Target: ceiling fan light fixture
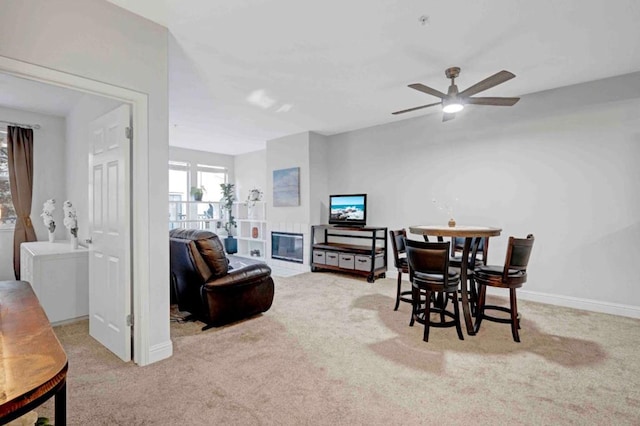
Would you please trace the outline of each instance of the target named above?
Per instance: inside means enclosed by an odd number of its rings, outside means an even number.
[[[515,77],[514,73],[504,70],[500,71],[460,92],[454,80],[459,76],[460,71],[460,67],[451,67],[445,70],[445,74],[447,78],[451,79],[451,83],[446,94],[440,91],[424,85],[420,83],[413,83],[408,86],[413,89],[439,98],[442,101],[429,104],[393,112],[394,115],[410,112],[437,105],[441,105],[444,114],[443,121],[448,121],[455,118],[455,113],[462,111],[467,104],[497,106],[513,106],[521,98],[513,97],[470,97],[476,94],[489,89],[497,85],[505,82]]]
[[[443,101],[443,112],[448,113],[456,113],[464,109],[464,105],[462,104],[458,98],[451,98],[453,99],[448,99]]]

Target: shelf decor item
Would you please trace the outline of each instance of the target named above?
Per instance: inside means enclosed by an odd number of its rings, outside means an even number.
[[[48,242],[54,242],[55,238],[55,233],[54,235],[56,225],[53,217],[53,212],[55,209],[55,199],[48,199],[43,205],[43,211],[41,214],[44,223],[48,230]]]
[[[454,218],[454,204],[458,203],[458,198],[454,198],[453,202],[450,204],[446,202],[441,203],[433,197],[432,202],[438,209],[442,211],[446,211],[449,218],[448,223],[448,227],[456,227],[456,222]]]
[[[233,215],[233,203],[236,199],[234,191],[235,185],[230,183],[228,184],[220,184],[223,196],[220,202],[222,210],[225,211],[225,220],[224,227],[227,233],[227,236],[224,241],[225,249],[228,254],[233,254],[237,252],[237,241],[233,236],[233,230],[236,226],[235,218]]]
[[[247,205],[251,207],[255,206],[256,202],[262,201],[263,193],[260,189],[256,188],[252,188],[249,192],[246,203],[247,203]]]
[[[71,236],[71,245],[73,249],[78,249],[78,235],[77,214],[75,208],[69,200],[68,200],[63,203],[64,217],[64,224],[67,229],[69,229]]]
[[[202,186],[200,187],[191,187],[190,192],[195,202],[196,201],[202,201],[203,195],[203,193],[207,190]]]
[[[263,193],[260,189],[254,188],[250,190],[246,201],[248,218],[253,219],[256,215],[256,203],[262,201]]]
[[[253,226],[255,227],[252,227],[252,238],[257,239],[259,236],[259,230],[257,226]]]

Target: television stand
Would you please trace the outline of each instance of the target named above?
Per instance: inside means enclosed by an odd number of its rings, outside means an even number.
[[[311,229],[311,259],[310,263],[312,272],[324,270],[346,272],[366,276],[368,282],[373,283],[376,278],[385,278],[387,268],[387,227],[314,225]]]

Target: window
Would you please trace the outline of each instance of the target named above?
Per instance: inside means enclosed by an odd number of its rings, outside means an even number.
[[[205,199],[209,201],[219,201],[222,197],[222,191],[220,185],[226,183],[227,179],[227,172],[226,168],[197,164],[197,178],[198,186],[205,188]]]
[[[170,198],[174,200],[180,200],[184,201],[188,200],[189,190],[189,164],[187,163],[169,162],[169,190]]]
[[[215,205],[222,197],[221,184],[227,182],[227,169],[223,167],[200,164],[193,166],[189,162],[169,161],[169,213],[170,229],[178,227],[209,227],[214,218],[220,218]],[[204,194],[201,202],[195,202],[191,196],[191,187],[199,187],[204,188]]]
[[[0,229],[5,228],[13,228],[15,225],[16,215],[11,196],[8,167],[8,153],[6,135],[6,130],[0,130]]]
[[[181,202],[189,200],[189,163],[169,162],[169,210],[170,230],[178,225],[175,222],[186,219],[188,214],[188,205]]]

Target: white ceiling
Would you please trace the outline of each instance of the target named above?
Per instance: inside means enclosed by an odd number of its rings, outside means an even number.
[[[16,77],[6,74],[0,73],[0,106],[29,111],[50,115],[65,117],[82,97],[83,93],[51,85]]]
[[[169,78],[170,96],[171,144],[234,154],[265,147],[265,140],[308,130],[329,134],[405,119],[427,113],[439,113],[439,107],[393,117],[390,112],[434,102],[438,99],[405,87],[411,83],[420,82],[446,92],[449,82],[443,72],[449,66],[460,66],[462,71],[457,83],[461,90],[503,69],[516,73],[516,78],[486,92],[486,96],[516,96],[640,70],[640,7],[637,0],[468,0],[429,2],[414,0],[325,0],[321,1],[275,0],[191,1],[167,0],[166,23],[171,33]],[[252,93],[261,93],[273,103],[258,107],[247,100]],[[419,18],[428,15],[428,24],[422,25]],[[279,111],[284,105],[292,105],[288,112]]]
[[[438,99],[405,87],[417,81],[445,92],[449,82],[444,75],[445,68],[458,65],[463,70],[456,82],[461,90],[505,68],[518,77],[483,93],[487,96],[517,96],[593,80],[640,71],[640,4],[635,0],[468,0],[429,2],[414,0],[327,0],[319,1],[281,0],[189,0],[109,0],[170,29],[169,49],[170,145],[230,154],[237,154],[265,148],[265,140],[309,130],[327,135],[439,112],[439,106],[394,117],[390,112],[438,101]],[[473,108],[491,108],[499,115],[502,108],[469,106]],[[429,17],[424,26],[419,17]]]

